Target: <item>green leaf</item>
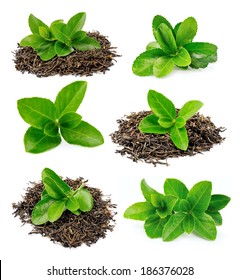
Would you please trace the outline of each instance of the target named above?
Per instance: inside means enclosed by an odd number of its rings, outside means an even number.
[[[180,199],[185,199],[187,197],[188,191],[188,190],[184,183],[183,184],[180,180],[168,178],[168,179],[165,180],[164,187],[164,193],[167,195],[174,196]]]
[[[79,125],[81,121],[82,117],[78,114],[74,112],[70,112],[65,114],[60,117],[59,122],[60,126],[64,128],[73,128]]]
[[[212,195],[211,198],[210,203],[207,210],[214,211],[218,211],[226,207],[226,206],[230,201],[231,200],[230,197],[223,195],[215,194],[217,195]]]
[[[71,40],[70,33],[71,33],[69,28],[67,24],[60,22],[52,24],[51,25],[51,31],[56,39],[61,42],[67,45],[67,46],[71,46]]]
[[[66,56],[73,52],[75,50],[71,47],[70,47],[59,41],[57,41],[55,45],[55,49],[57,56]]]
[[[153,68],[153,72],[154,76],[159,77],[163,77],[167,75],[172,72],[172,71],[174,67],[174,60],[173,62],[172,58],[161,56],[163,57],[158,58],[154,63]]]
[[[100,145],[104,143],[104,140],[102,135],[99,130],[84,121],[81,121],[79,125],[77,127],[71,128],[65,128],[61,127],[61,133],[66,142],[71,143],[69,144],[74,144],[86,147],[95,147]]]
[[[36,154],[37,153],[41,153],[49,150],[57,146],[61,143],[61,138],[59,134],[55,137],[51,137],[44,134],[43,130],[40,130],[33,127],[29,127],[24,136],[24,141],[25,151],[28,152]]]
[[[173,32],[176,39],[176,35],[179,28],[182,22],[180,22],[176,24],[173,30]]]
[[[192,17],[189,17],[182,22],[179,27],[176,34],[176,40],[177,46],[183,46],[191,42],[195,36],[197,32],[197,24],[196,20]]]
[[[195,227],[194,229],[195,233],[196,233],[202,237],[209,240],[215,240],[217,235],[217,233],[216,226],[214,221],[209,215],[205,213],[201,213],[197,214],[195,212],[194,217]]]
[[[167,208],[159,208],[155,210],[157,211],[156,212],[161,219],[165,219],[168,215],[167,210]]]
[[[217,54],[207,56],[205,55],[196,54],[192,53],[191,56],[191,62],[190,67],[196,69],[202,68],[206,68],[207,67],[209,63],[216,62],[217,60]]]
[[[55,43],[56,42],[48,42],[48,43],[41,46],[37,51],[37,53],[39,56],[43,61],[47,61],[51,59],[56,56]]]
[[[51,137],[56,137],[58,134],[58,127],[56,123],[54,122],[50,122],[46,124],[44,128],[44,134],[45,134]]]
[[[147,98],[148,98],[148,102],[149,106],[154,114],[158,117],[160,118],[163,117],[168,117],[173,120],[176,116],[176,110],[174,104],[167,98],[164,95],[153,90],[149,90]]]
[[[173,126],[174,122],[174,120],[168,117],[161,117],[158,121],[158,122],[160,125],[160,126],[164,128],[168,128],[168,129]]]
[[[28,19],[29,26],[31,31],[32,31],[33,34],[37,34],[40,35],[39,33],[39,29],[40,27],[44,27],[45,29],[49,31],[49,27],[39,19],[32,14],[31,13]]]
[[[179,213],[172,215],[164,227],[162,235],[163,241],[171,241],[175,239],[179,236],[184,233],[183,224],[183,222],[186,216],[186,214],[182,213]]]
[[[160,24],[164,23],[165,24],[172,30],[172,26],[171,25],[167,19],[160,15],[156,15],[153,19],[152,24],[153,34],[155,38],[157,41],[157,42],[161,41],[159,39],[160,36],[159,32],[159,28]]]
[[[78,13],[72,17],[71,17],[67,23],[68,26],[70,31],[70,36],[71,36],[82,29],[85,23],[86,19],[86,14],[85,12],[82,12]]]
[[[179,206],[178,204],[179,210],[179,211],[184,212],[189,212],[191,210],[191,206],[189,202],[185,199],[180,199],[179,202]]]
[[[150,133],[161,134],[165,134],[169,132],[169,129],[161,127],[158,122],[158,117],[156,116],[157,115],[151,114],[142,119],[140,123],[139,124],[138,129],[143,133]]]
[[[81,44],[81,42],[87,35],[85,31],[78,31],[72,35],[71,38],[72,44]]]
[[[66,183],[52,170],[48,168],[44,168],[42,172],[42,180],[44,185],[47,192],[52,198],[57,199],[66,198],[71,191],[71,190],[67,183]]]
[[[49,28],[47,27],[48,28],[41,26],[39,28],[39,35],[43,38],[47,40],[51,39],[51,33]]]
[[[41,195],[41,199],[45,198],[46,197],[50,197],[45,189],[44,189]]]
[[[190,190],[187,196],[187,199],[189,203],[190,203],[192,208],[191,208],[193,212],[198,212],[202,213],[206,211],[208,208],[211,198],[212,187],[212,183],[209,181],[201,181],[194,185]]]
[[[49,196],[44,198],[35,205],[32,212],[32,223],[35,225],[40,225],[45,223],[48,222],[48,208],[53,204],[55,200],[51,198]]]
[[[57,19],[59,20],[55,20],[51,23],[50,28],[51,31],[51,26],[57,23],[64,23],[64,20],[62,19]]]
[[[185,126],[186,124],[186,120],[182,117],[177,117],[175,123],[175,124],[177,128],[181,128]]]
[[[184,48],[190,53],[206,55],[206,56],[213,55],[217,53],[217,46],[213,44],[209,43],[197,42],[191,42],[191,43],[184,45]]]
[[[172,57],[173,61],[175,64],[176,65],[180,67],[185,67],[190,65],[191,63],[191,57],[188,52],[185,48],[181,48],[178,54],[177,55]]]
[[[151,201],[152,205],[159,209],[156,210],[156,211],[158,215],[162,218],[168,217],[167,216],[172,214],[173,208],[177,200],[178,199],[172,196],[165,196],[161,194],[155,195],[154,193],[151,197]]]
[[[146,201],[151,202],[151,195],[156,194],[154,195],[158,195],[159,193],[148,185],[145,180],[144,178],[141,182],[141,190],[143,195],[146,200]]]
[[[90,211],[93,207],[94,203],[93,198],[90,192],[85,188],[80,188],[76,194],[75,197],[78,202],[79,208],[81,211],[86,212]]]
[[[32,126],[39,129],[44,129],[45,125],[49,122],[51,121],[55,121],[56,117],[56,109],[53,103],[48,99],[42,98],[34,97],[32,98],[24,98],[17,101],[17,106],[19,113],[25,122],[26,122]]]
[[[78,42],[75,38],[75,42],[73,39],[72,42],[72,46],[76,49],[80,51],[85,51],[95,49],[101,49],[101,45],[100,44],[96,39],[86,36],[78,43]]]
[[[153,66],[155,61],[160,57],[166,54],[160,49],[151,49],[153,50],[149,50],[142,53],[137,57],[133,63],[132,68],[133,73],[139,76],[148,76],[153,75]]]
[[[220,213],[221,212],[215,211],[208,211],[207,209],[206,214],[207,214],[212,217],[212,218],[214,221],[216,225],[222,225],[222,217]]]
[[[195,221],[192,215],[191,214],[187,214],[184,220],[183,221],[183,227],[184,231],[188,233],[189,235],[194,229],[195,225]]]
[[[65,114],[70,112],[74,112],[77,110],[81,103],[84,97],[87,87],[87,82],[85,81],[76,81],[64,87],[58,94],[55,101],[55,104],[57,112],[57,117],[60,118]]]
[[[125,212],[124,213],[124,217],[130,219],[138,220],[142,220],[143,221],[147,219],[153,214],[156,212],[156,208],[152,206],[152,204],[151,203],[146,201],[147,202],[139,202],[134,204],[127,208]]]
[[[175,125],[171,128],[170,133],[170,137],[176,147],[179,149],[186,151],[188,147],[188,136],[187,131],[185,127],[179,128]]]
[[[167,196],[169,195],[165,196],[164,200],[166,204],[167,208],[167,215],[171,215],[174,207],[177,201],[177,198],[173,196]]]
[[[48,211],[48,217],[49,221],[53,223],[54,222],[59,219],[62,215],[65,209],[65,204],[66,202],[61,200],[59,201],[55,201],[49,206]]]
[[[31,47],[36,50],[37,49],[38,49],[44,45],[49,43],[43,38],[37,34],[31,34],[33,35],[29,35],[24,38],[20,41],[20,46],[26,46]]]
[[[192,100],[187,102],[183,105],[183,106],[178,113],[178,117],[182,117],[186,121],[192,117],[204,104],[200,101],[196,100]]]
[[[79,210],[75,210],[77,211],[72,211],[72,213],[76,215],[80,215],[82,212]]]
[[[160,46],[155,40],[154,42],[150,42],[146,47],[147,52],[149,50],[155,49],[159,49],[160,47]]]
[[[153,238],[158,238],[162,236],[162,233],[163,229],[169,218],[161,219],[158,214],[154,214],[147,218],[144,224],[144,228],[146,233],[148,237]]]
[[[166,208],[166,204],[164,200],[164,195],[159,193],[157,194],[152,194],[151,197],[151,202],[154,207],[159,208],[165,209]]]
[[[177,47],[175,39],[171,28],[167,27],[169,26],[162,22],[158,28],[159,30],[158,42],[161,48],[165,53],[166,54],[175,54],[177,51]]]
[[[79,208],[79,204],[76,198],[72,196],[70,196],[66,202],[66,207],[69,211],[74,212],[78,210]]]

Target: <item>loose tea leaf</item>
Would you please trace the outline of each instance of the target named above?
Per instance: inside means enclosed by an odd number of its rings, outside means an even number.
[[[191,156],[208,151],[216,144],[221,144],[225,139],[219,134],[225,131],[225,128],[221,127],[216,127],[209,117],[205,117],[198,113],[196,114],[186,122],[186,127],[188,134],[189,142],[188,149],[184,151],[177,149],[171,140],[169,134],[161,135],[156,134],[159,126],[157,122],[151,127],[149,124],[149,128],[155,127],[154,133],[141,133],[139,130],[139,126],[143,119],[147,120],[147,117],[157,119],[152,113],[151,111],[143,111],[139,112],[134,112],[126,116],[121,119],[117,120],[118,126],[118,130],[112,133],[111,136],[112,141],[120,147],[115,151],[118,153],[129,158],[135,162],[142,161],[155,165],[160,164],[168,165],[167,159],[185,156]]]
[[[30,73],[35,75],[38,77],[45,77],[57,75],[63,76],[64,75],[87,76],[91,76],[95,73],[101,73],[105,74],[114,64],[116,57],[120,56],[116,54],[115,47],[111,47],[111,44],[106,37],[102,35],[98,32],[88,32],[87,35],[92,38],[97,40],[100,43],[101,47],[100,49],[92,49],[85,51],[75,50],[70,54],[66,56],[62,57],[56,56],[50,60],[46,61],[42,61],[33,48],[29,47],[24,47],[18,46],[18,49],[15,51],[14,56],[15,67],[17,71]]]
[[[76,81],[63,88],[58,94],[54,103],[48,99],[42,98],[24,98],[17,101],[17,106],[19,113],[25,122],[31,125],[25,134],[24,139],[24,143],[26,152],[35,153],[40,153],[51,149],[60,144],[61,140],[60,131],[62,136],[68,143],[88,147],[95,147],[105,143],[102,134],[96,128],[84,121],[82,121],[82,117],[75,112],[83,100],[87,86],[87,82],[83,81]]]
[[[174,179],[166,179],[164,185],[164,194],[159,193],[149,186],[144,179],[141,182],[141,189],[146,201],[135,203],[126,209],[123,216],[128,219],[140,220],[145,221],[144,228],[148,237],[153,238],[162,237],[163,241],[172,241],[181,235],[185,232],[189,234],[193,232],[202,237],[209,240],[215,240],[217,235],[216,225],[222,225],[222,219],[221,214],[216,210],[219,208],[223,208],[229,203],[230,199],[229,197],[222,195],[211,195],[212,189],[212,183],[208,181],[203,181],[196,183],[189,191],[187,188],[180,180]]]
[[[26,192],[21,201],[13,204],[14,211],[13,215],[19,217],[22,223],[31,224],[32,228],[31,234],[40,234],[43,236],[48,238],[55,243],[58,243],[65,247],[77,247],[83,244],[90,246],[97,242],[101,238],[105,238],[109,231],[113,231],[115,223],[114,217],[116,213],[115,211],[116,205],[111,203],[111,200],[103,195],[101,190],[96,188],[87,187],[87,181],[81,178],[74,180],[68,178],[64,180],[70,187],[72,191],[76,190],[79,186],[84,185],[86,189],[88,189],[92,196],[94,201],[94,206],[90,212],[83,212],[79,215],[74,214],[67,210],[62,215],[58,220],[53,223],[47,222],[46,224],[35,226],[31,220],[32,212],[34,207],[41,199],[41,194],[45,191],[42,182],[36,183],[31,183],[31,186],[27,188]]]
[[[192,42],[197,32],[197,22],[192,16],[179,23],[173,28],[165,17],[158,15],[153,18],[152,24],[153,34],[157,42],[152,42],[148,44],[145,51],[137,57],[133,63],[132,68],[133,73],[139,76],[148,76],[153,75],[157,77],[163,77],[171,73],[175,66],[187,68],[190,67],[195,69],[207,67],[209,63],[217,61],[217,46],[209,43],[199,43]]]

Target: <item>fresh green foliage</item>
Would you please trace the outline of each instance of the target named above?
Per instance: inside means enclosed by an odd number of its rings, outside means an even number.
[[[173,28],[164,16],[156,15],[153,20],[152,25],[153,34],[156,41],[149,43],[146,48],[146,51],[140,54],[135,60],[132,67],[133,73],[139,76],[148,76],[153,75],[157,77],[163,77],[169,74],[173,69],[175,65],[180,68],[184,68],[185,69],[189,67],[197,69],[207,67],[209,63],[216,62],[217,60],[217,47],[213,44],[201,42],[192,42],[197,32],[198,25],[196,21],[192,16],[179,23]]]
[[[167,98],[164,95],[153,90],[149,90],[148,95],[148,103],[153,113],[142,119],[139,125],[139,130],[143,133],[147,133],[164,134],[169,133],[171,139],[176,147],[182,150],[187,150],[188,146],[188,136],[187,131],[185,127],[187,120],[191,118],[203,105],[203,103],[199,101],[195,100],[189,101],[183,105],[183,107],[177,112],[177,111],[173,103]]]
[[[82,30],[86,19],[86,13],[80,12],[75,15],[66,23],[63,22],[63,20],[56,20],[51,23],[50,27],[37,18],[32,14],[29,17],[28,21],[30,29],[32,34],[27,36],[21,40],[20,45],[25,46],[32,47],[37,53],[43,61],[47,61],[51,59],[56,56],[67,56],[75,50],[85,51],[92,49],[100,49],[101,47],[98,41],[88,36],[87,36],[86,32]]]
[[[102,134],[94,127],[81,119],[83,118],[76,112],[84,97],[88,83],[84,81],[76,81],[64,87],[58,94],[54,103],[48,99],[35,97],[31,98],[24,98],[17,101],[17,105],[19,113],[25,122],[29,124],[30,126],[26,132],[24,138],[24,143],[26,152],[35,153],[40,153],[51,149],[57,146],[61,143],[61,134],[66,142],[86,147],[94,147],[103,144],[104,140]]]
[[[212,195],[212,183],[209,181],[203,181],[196,183],[189,191],[184,183],[176,179],[166,179],[163,187],[164,189],[164,194],[159,193],[148,185],[144,179],[141,182],[141,190],[145,200],[144,202],[138,202],[128,207],[124,213],[124,218],[145,221],[144,226],[145,231],[148,237],[153,238],[157,238],[162,237],[163,241],[172,241],[185,232],[189,234],[193,232],[197,235],[209,240],[215,240],[217,235],[216,225],[222,225],[222,218],[219,210],[223,209],[230,201],[230,197],[223,195]]]
[[[87,212],[92,210],[94,202],[93,198],[90,192],[82,185],[77,189],[73,191],[54,171],[46,167],[42,172],[42,181],[45,187],[43,191],[41,196],[41,200],[34,206],[32,213],[32,223],[36,225],[40,225],[49,222],[54,222],[59,219],[62,215],[64,211],[68,210],[77,215],[81,215],[81,212]]]

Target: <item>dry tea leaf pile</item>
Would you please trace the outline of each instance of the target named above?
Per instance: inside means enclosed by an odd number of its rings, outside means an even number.
[[[31,47],[24,47],[18,46],[18,49],[14,53],[14,58],[15,66],[16,70],[25,73],[25,72],[33,74],[39,77],[45,77],[57,75],[63,76],[64,75],[87,76],[91,76],[95,73],[105,73],[114,65],[115,59],[118,56],[115,50],[116,48],[111,46],[111,44],[106,36],[102,35],[98,32],[89,32],[86,34],[90,37],[96,39],[100,43],[101,47],[100,49],[93,49],[85,51],[76,50],[67,56],[61,57],[56,56],[50,60],[46,61],[41,60],[34,49]]]
[[[222,143],[225,139],[219,134],[226,130],[222,127],[216,127],[209,117],[205,117],[201,114],[197,113],[185,123],[188,135],[189,141],[188,149],[185,151],[178,149],[171,141],[169,134],[162,134],[164,135],[141,133],[138,128],[138,127],[142,119],[151,114],[151,111],[142,111],[140,112],[134,112],[124,118],[117,120],[119,126],[117,131],[116,131],[111,134],[111,138],[114,143],[119,145],[121,147],[116,152],[131,159],[135,162],[142,161],[156,165],[159,164],[163,164],[167,165],[167,158],[175,158],[185,156],[192,156],[209,150],[216,144]]]
[[[47,222],[46,224],[37,226],[32,224],[31,216],[34,207],[41,199],[41,195],[44,188],[43,182],[38,183],[32,183],[32,186],[28,187],[22,201],[13,204],[14,216],[18,216],[23,224],[27,223],[32,225],[33,228],[30,234],[40,234],[48,238],[55,243],[59,243],[65,247],[77,247],[83,244],[90,246],[95,243],[101,238],[105,238],[108,232],[113,231],[115,223],[114,217],[116,205],[112,204],[110,199],[102,194],[101,190],[96,188],[86,187],[92,195],[94,202],[94,208],[89,212],[81,213],[81,215],[75,215],[69,211],[65,211],[59,219],[53,223]],[[64,180],[74,191],[83,183],[86,183],[82,177],[74,180],[68,178]]]

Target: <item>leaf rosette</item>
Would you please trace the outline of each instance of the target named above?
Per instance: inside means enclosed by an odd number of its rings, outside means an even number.
[[[35,153],[40,153],[51,149],[57,146],[61,143],[61,135],[65,141],[69,143],[86,147],[95,147],[104,143],[103,137],[100,131],[90,124],[82,120],[82,116],[76,112],[83,100],[87,87],[87,82],[83,81],[76,81],[64,87],[58,94],[54,103],[48,99],[35,97],[29,98],[24,98],[17,101],[17,107],[20,115],[24,121],[30,125],[24,136],[24,144],[26,152]]]
[[[132,68],[133,73],[139,76],[148,76],[153,75],[159,78],[167,75],[173,71],[175,65],[176,66],[183,69],[187,69],[188,67],[196,69],[201,68],[206,68],[208,64],[217,61],[217,46],[211,43],[199,42],[192,42],[197,32],[198,26],[196,21],[192,16],[179,23],[174,27],[170,24],[168,20],[162,16],[156,15],[152,22],[152,30],[156,41],[151,42],[147,45],[146,50],[137,57],[133,63]]]
[[[139,220],[144,221],[144,228],[148,237],[153,238],[158,238],[162,237],[163,241],[172,241],[184,233],[190,234],[192,232],[201,237],[208,240],[215,240],[217,235],[217,230],[216,225],[222,225],[222,217],[219,211],[226,207],[230,200],[228,196],[217,194],[212,196],[212,183],[209,181],[203,181],[196,183],[189,191],[184,183],[177,179],[170,178],[165,180],[164,187],[164,194],[159,193],[148,185],[144,179],[141,182],[141,190],[145,200],[144,202],[137,202],[126,209],[123,216],[128,219]]]

